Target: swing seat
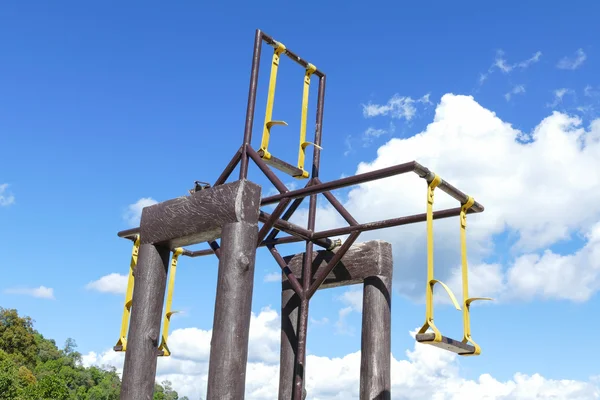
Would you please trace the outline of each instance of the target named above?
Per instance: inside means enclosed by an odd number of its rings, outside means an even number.
[[[295,178],[301,179],[308,178],[308,172],[294,166],[272,155],[268,159],[264,157],[264,152],[259,149],[258,153],[262,160],[268,165],[274,168]]]
[[[471,354],[475,353],[475,347],[469,344],[459,341],[443,336],[442,337],[440,342],[435,342],[435,333],[425,333],[421,334],[417,334],[416,337],[417,342],[434,346],[461,355]]]

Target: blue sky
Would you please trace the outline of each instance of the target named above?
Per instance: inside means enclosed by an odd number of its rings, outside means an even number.
[[[102,353],[117,342],[123,299],[119,286],[96,290],[86,285],[110,274],[127,274],[131,247],[115,232],[136,225],[135,205],[140,199],[165,200],[185,194],[195,180],[214,182],[242,141],[254,30],[260,28],[327,73],[321,179],[326,181],[388,164],[418,159],[486,204],[486,214],[471,218],[475,251],[471,263],[482,266],[481,282],[495,282],[496,303],[473,308],[473,334],[484,350],[480,358],[460,359],[461,377],[475,380],[488,373],[500,381],[514,380],[515,373],[586,382],[600,371],[594,361],[600,352],[574,340],[599,327],[592,317],[598,305],[600,258],[592,235],[600,214],[594,183],[600,183],[598,157],[600,94],[597,4],[543,2],[484,4],[478,2],[413,4],[351,2],[295,5],[276,2],[197,5],[192,2],[65,3],[5,3],[0,15],[0,169],[1,306],[14,308],[35,319],[38,330],[61,343],[68,337],[75,338],[82,353]],[[402,282],[424,286],[424,240],[416,240],[411,255],[401,246],[424,232],[425,226],[384,231],[380,236],[396,245],[392,353],[400,361],[414,344],[408,333],[422,324],[425,315],[419,289],[406,290]],[[345,288],[318,293],[311,306],[309,353],[323,357],[342,357],[360,349],[360,312],[344,311],[360,298]],[[217,267],[215,257],[180,260],[173,308],[186,311],[172,320],[171,329],[211,329]],[[412,179],[413,186],[397,187],[399,198],[387,197],[389,184],[337,193],[363,222],[424,211],[425,187]],[[274,115],[291,125],[273,128],[272,153],[294,158],[300,112],[302,70],[285,58],[280,69]],[[279,310],[278,284],[264,279],[278,268],[264,248],[258,252],[253,309],[257,316],[265,306]],[[439,262],[446,280],[458,261],[458,221],[449,221],[442,227]],[[271,49],[264,45],[253,143],[257,148],[264,115]],[[455,336],[461,335],[461,314],[442,304],[435,319]],[[518,130],[528,135],[540,131],[533,144],[523,145],[506,138]],[[585,144],[574,145],[559,134],[572,131],[590,138]],[[269,188],[255,167],[250,177]],[[299,251],[298,245],[279,249],[284,255]],[[485,165],[481,172],[464,170],[467,165]],[[317,84],[313,85],[310,108],[314,112]],[[381,207],[368,206],[373,199],[384,199]],[[311,113],[307,132],[315,128]],[[519,211],[520,203],[534,204]],[[547,250],[554,252],[538,263]]]

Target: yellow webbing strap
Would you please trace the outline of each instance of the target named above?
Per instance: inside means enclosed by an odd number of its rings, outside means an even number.
[[[262,140],[260,149],[263,153],[262,158],[269,160],[272,155],[268,152],[268,148],[270,137],[270,130],[273,125],[287,125],[287,123],[283,121],[271,121],[272,116],[276,82],[279,64],[281,54],[287,49],[282,43],[277,42],[276,45],[273,56],[270,77],[266,109]]]
[[[173,252],[170,268],[169,277],[169,282],[165,310],[165,315],[163,325],[161,342],[158,348],[159,352],[163,351],[158,355],[167,357],[171,354],[167,344],[169,329],[170,319],[173,314],[177,313],[177,311],[171,311],[173,291],[174,287],[176,272],[178,258],[183,252],[183,248],[176,248]]]
[[[321,149],[323,148],[311,142],[306,142],[306,130],[308,107],[310,83],[311,76],[317,69],[314,65],[309,63],[305,71],[303,91],[302,105],[299,148],[298,161],[298,168],[303,172],[301,176],[297,176],[294,178],[308,178],[308,172],[304,170],[305,156],[305,149],[307,146],[312,144]]]
[[[133,273],[138,261],[140,242],[140,236],[137,235],[134,242],[130,264],[128,282],[126,292],[126,296],[122,319],[121,331],[120,332],[120,337],[115,347],[120,347],[120,351],[126,351],[128,327],[130,316],[132,301],[134,282],[134,277]]]
[[[442,181],[440,177],[435,175],[433,180],[428,184],[427,199],[427,213],[426,217],[427,231],[427,275],[426,298],[426,321],[418,333],[420,334],[425,333],[430,327],[435,334],[434,342],[441,342],[442,336],[440,332],[433,322],[433,287],[438,282],[446,291],[457,310],[461,310],[459,305],[454,295],[448,286],[438,280],[434,279],[433,244],[433,214],[434,190]]]
[[[475,356],[481,354],[481,347],[471,338],[470,321],[470,303],[477,300],[493,300],[490,298],[484,298],[480,297],[470,298],[468,296],[468,264],[467,257],[466,234],[466,219],[467,211],[475,202],[473,198],[469,196],[467,202],[461,207],[460,218],[461,262],[463,293],[463,324],[464,334],[462,342],[465,343],[471,343],[475,348],[474,353],[461,354],[467,356]]]

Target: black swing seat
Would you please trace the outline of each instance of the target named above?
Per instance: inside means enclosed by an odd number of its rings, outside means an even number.
[[[268,165],[279,170],[280,171],[289,175],[293,177],[302,177],[304,172],[304,171],[282,160],[271,155],[270,159],[263,158],[264,154],[261,150],[258,153],[262,160]]]
[[[416,334],[416,338],[417,342],[424,344],[428,344],[442,349],[450,351],[457,354],[471,354],[475,353],[475,347],[471,345],[443,336],[441,342],[434,342],[435,337],[435,333],[425,333],[421,334]]]

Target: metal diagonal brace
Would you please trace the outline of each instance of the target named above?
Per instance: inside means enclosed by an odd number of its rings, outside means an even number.
[[[426,218],[427,230],[427,275],[426,298],[426,319],[424,324],[418,332],[418,334],[424,334],[430,327],[435,335],[434,342],[442,342],[442,336],[439,330],[434,324],[433,299],[433,288],[436,283],[440,284],[448,294],[456,309],[460,311],[461,309],[454,295],[448,286],[438,280],[434,279],[433,244],[433,214],[434,192],[435,188],[441,183],[441,178],[435,174],[434,179],[428,184],[427,199],[427,214]]]
[[[174,249],[170,267],[169,280],[165,310],[165,315],[163,325],[161,342],[158,348],[158,355],[167,357],[171,355],[170,351],[167,344],[169,329],[170,319],[173,314],[177,313],[177,311],[171,311],[173,291],[174,287],[178,258],[183,252],[183,248]]]
[[[136,235],[133,246],[130,264],[128,281],[122,319],[120,337],[117,343],[114,347],[114,351],[126,351],[127,343],[127,335],[132,303],[134,282],[134,268],[136,267],[138,259],[140,243],[140,235]]]
[[[464,334],[462,342],[468,344],[469,342],[474,346],[475,350],[473,353],[465,353],[459,354],[465,356],[476,356],[481,354],[481,347],[471,338],[470,319],[470,305],[473,301],[482,300],[494,300],[490,298],[479,297],[469,298],[468,295],[468,266],[466,240],[466,217],[467,211],[475,202],[473,198],[469,196],[466,203],[461,207],[460,218],[461,262],[463,293],[463,324]]]

